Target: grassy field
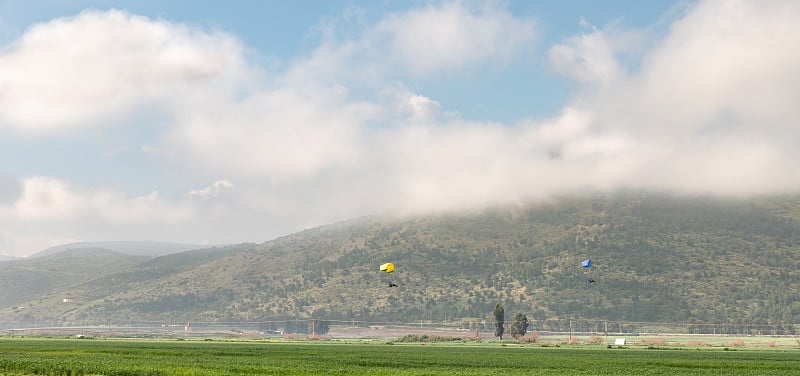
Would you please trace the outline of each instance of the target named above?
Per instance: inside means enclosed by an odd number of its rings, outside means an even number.
[[[782,375],[797,374],[800,369],[800,350],[793,348],[743,348],[634,346],[623,348],[583,345],[550,347],[492,342],[465,343],[405,344],[378,341],[373,343],[337,341],[214,341],[28,338],[0,338],[0,374],[9,375],[35,374],[42,375]]]

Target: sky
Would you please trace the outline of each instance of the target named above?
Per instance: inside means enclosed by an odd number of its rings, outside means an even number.
[[[301,230],[365,215],[421,215],[526,203],[559,195],[627,189],[732,197],[800,193],[800,105],[800,1],[700,1],[391,1],[112,1],[0,0],[0,254],[26,256],[52,246],[79,241],[148,240],[197,244],[258,243]]]

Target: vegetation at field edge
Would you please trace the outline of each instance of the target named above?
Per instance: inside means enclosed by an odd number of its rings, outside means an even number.
[[[571,347],[511,346],[496,342],[473,344],[450,343],[444,344],[404,344],[400,345],[359,343],[309,342],[158,341],[142,340],[88,340],[44,338],[1,338],[0,343],[0,374],[87,375],[290,375],[456,375],[735,375],[790,375],[800,368],[800,351],[768,349],[724,351],[720,349],[663,351],[640,348]]]

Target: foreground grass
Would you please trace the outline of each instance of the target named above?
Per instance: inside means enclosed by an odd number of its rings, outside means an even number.
[[[0,338],[0,374],[87,375],[344,375],[743,375],[781,375],[796,374],[800,368],[800,351],[765,349],[726,351],[719,349],[667,349],[584,347],[502,346],[496,343],[482,344],[427,344],[399,345],[360,343],[309,342],[251,342],[51,339],[33,338]]]

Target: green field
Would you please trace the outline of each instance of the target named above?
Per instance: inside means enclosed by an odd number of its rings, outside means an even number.
[[[11,375],[329,375],[787,375],[800,373],[800,350],[775,348],[687,348],[651,347],[608,348],[604,346],[553,346],[502,344],[495,342],[471,343],[404,344],[324,341],[210,341],[28,338],[0,338],[0,374]]]

